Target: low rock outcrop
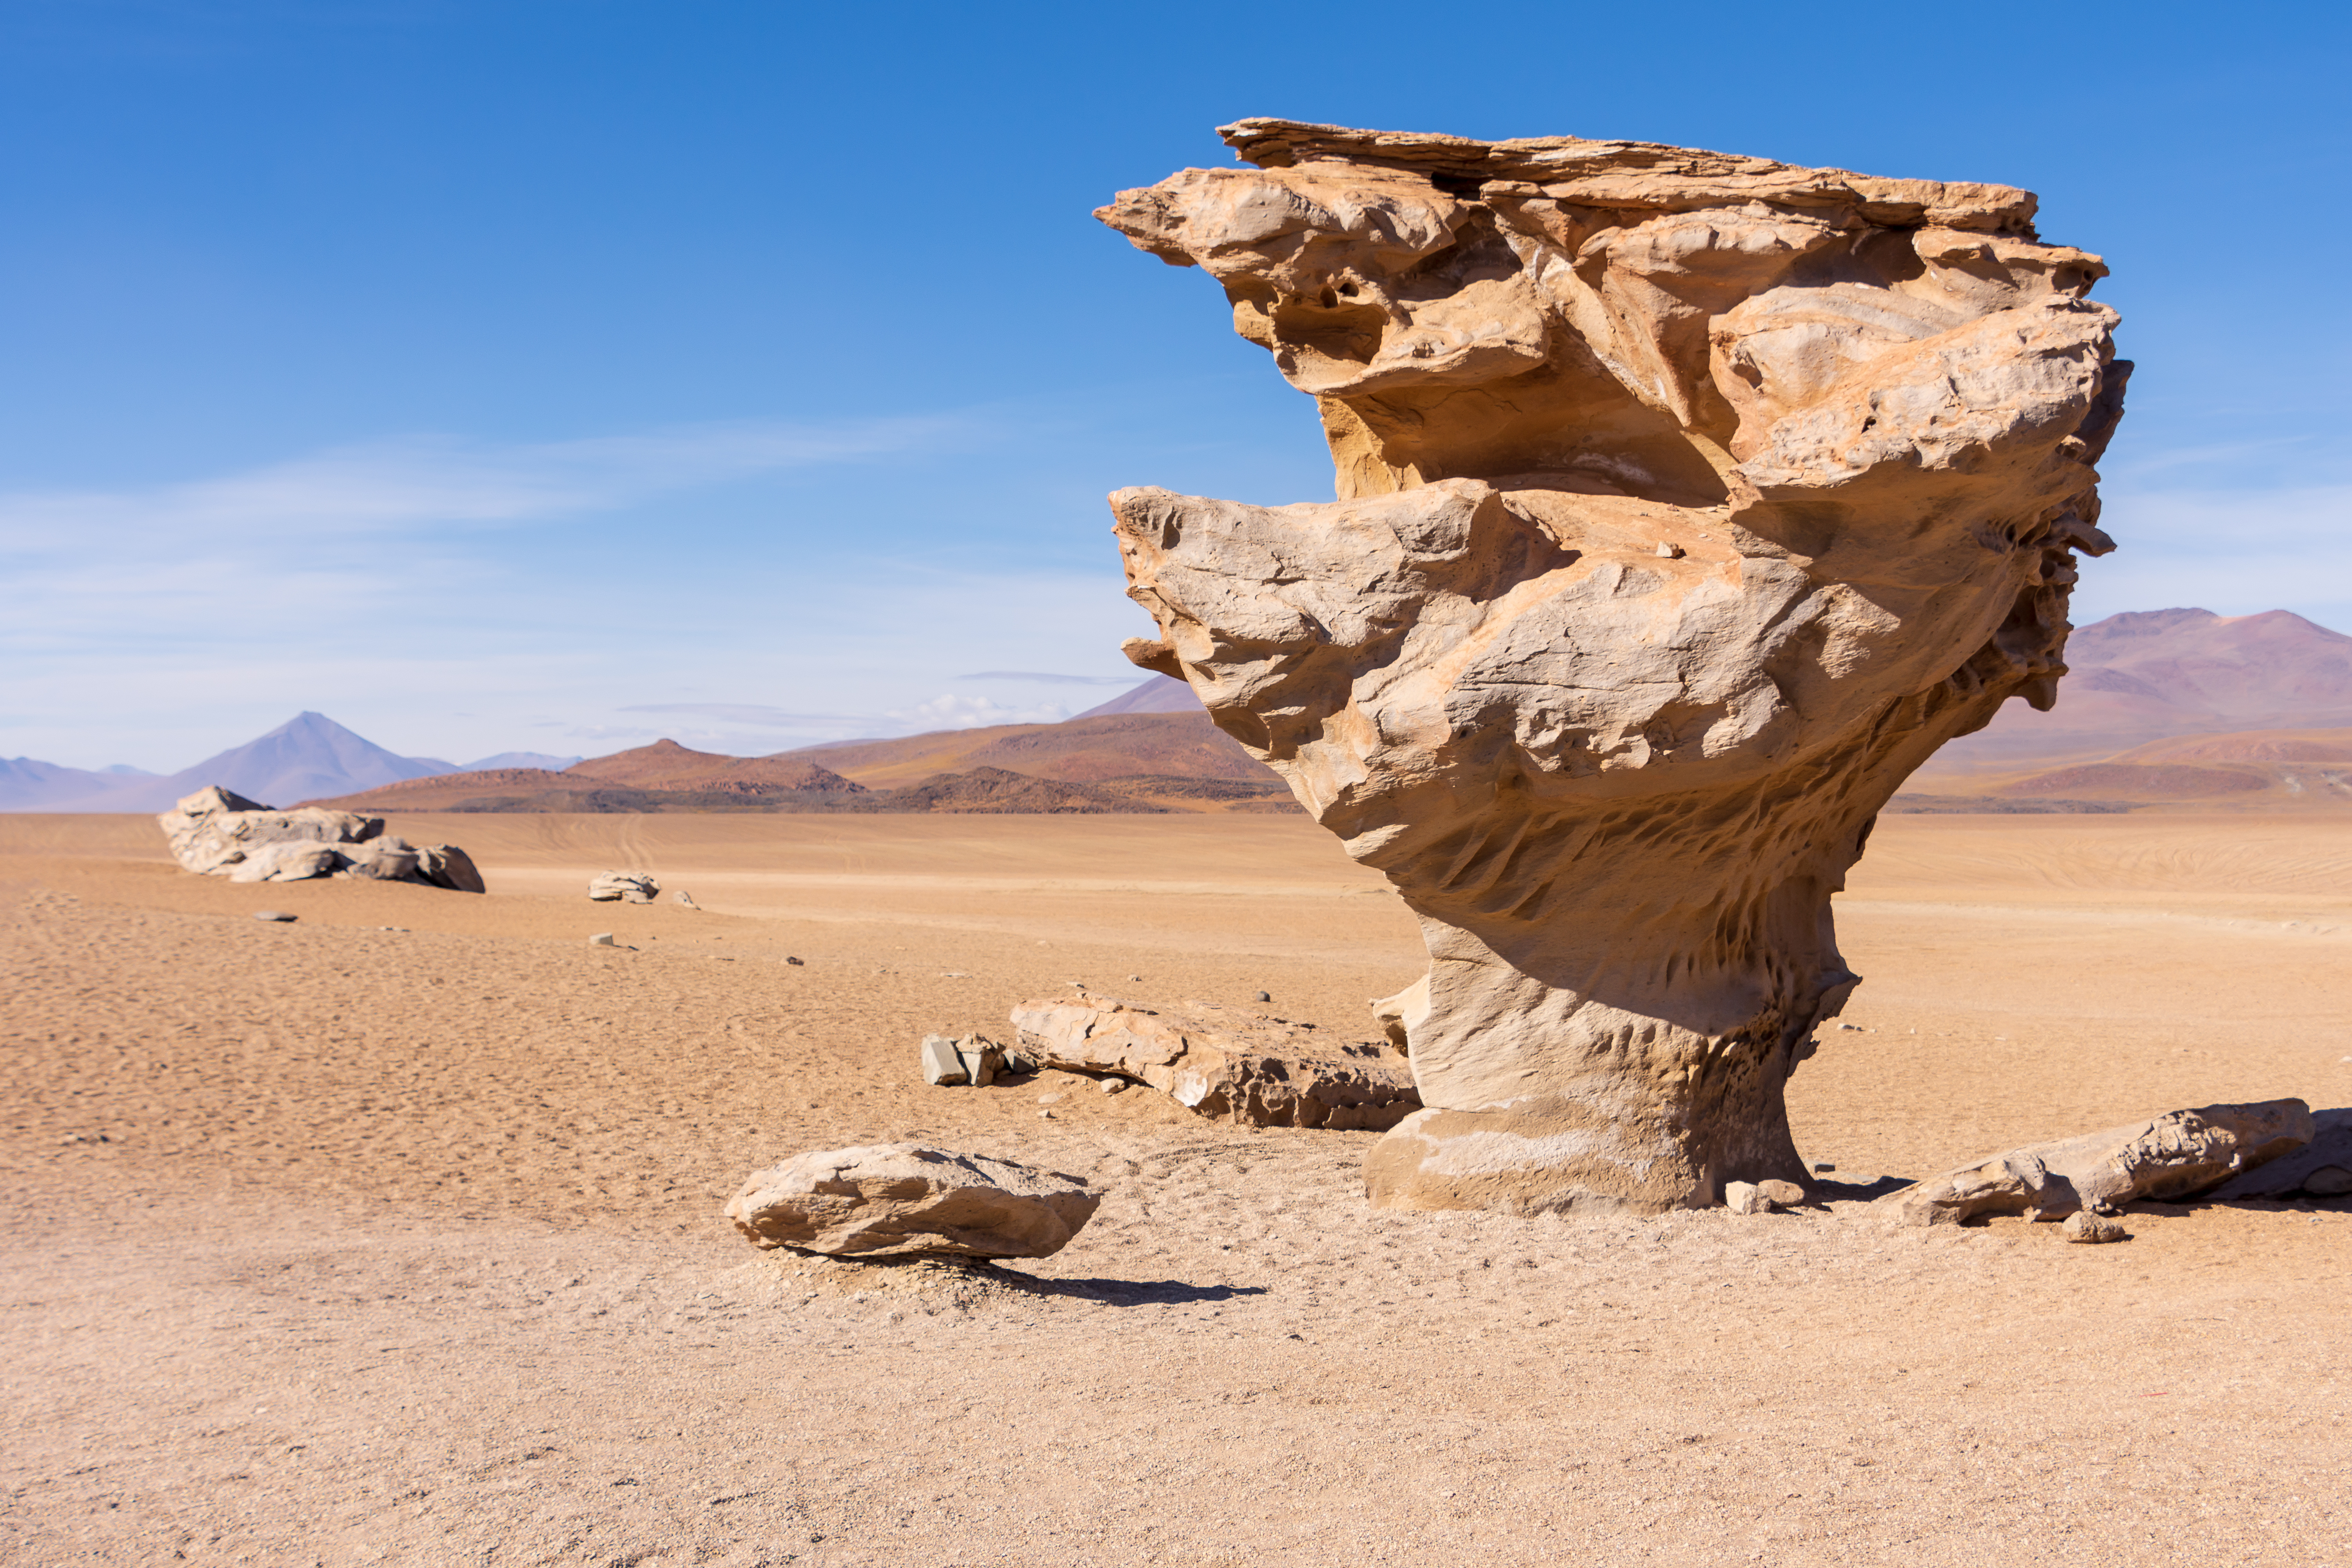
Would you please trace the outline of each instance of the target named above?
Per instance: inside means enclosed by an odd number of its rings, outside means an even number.
[[[1831,901],[1895,789],[1946,741],[1983,726],[2011,696],[2047,709],[2062,675],[2075,553],[2105,553],[2095,467],[2120,416],[2126,364],[2113,357],[2115,312],[2087,298],[2104,263],[2036,237],[2031,193],[1997,184],[1890,179],[1685,148],[1561,137],[1500,142],[1247,119],[1221,132],[1250,167],[1188,170],[1119,195],[1096,216],[1161,261],[1202,268],[1223,291],[1234,327],[1318,405],[1336,469],[1336,501],[1266,507],[1136,488],[1110,497],[1130,593],[1159,627],[1127,648],[1136,664],[1188,681],[1218,725],[1274,770],[1357,860],[1382,870],[1419,918],[1432,962],[1427,985],[1398,1008],[1425,1110],[1397,1128],[1367,1162],[1376,1204],[1553,1210],[1599,1203],[1648,1210],[1713,1204],[1728,1181],[1801,1180],[1782,1087],[1857,982],[1834,943]]]
[[[185,869],[240,882],[290,881],[333,876],[413,882],[481,894],[486,889],[480,874],[464,850],[449,844],[415,848],[398,837],[383,836],[383,819],[311,806],[278,811],[217,785],[188,795],[157,819],[175,858]]]
[[[649,874],[608,870],[596,875],[589,881],[587,897],[593,901],[624,901],[638,904],[651,903],[660,892],[658,881]]]
[[[1099,996],[1024,1001],[1012,1011],[1022,1058],[1032,1065],[1127,1079],[1160,1089],[1202,1115],[1250,1125],[1386,1131],[1421,1107],[1408,1065],[1377,1045],[1324,1039],[1313,1026],[1197,1002],[1169,1009]]]
[[[951,1152],[908,1142],[808,1152],[750,1177],[723,1212],[752,1245],[763,1248],[785,1247],[837,1257],[876,1258],[938,1252],[983,1258],[1043,1258],[1062,1249],[1090,1218],[1102,1200],[1081,1179],[986,1156]]]
[[[1879,1217],[1912,1226],[1956,1224],[1981,1215],[2022,1215],[2050,1221],[2084,1209],[2102,1214],[2134,1200],[2193,1197],[2310,1142],[2315,1121],[2304,1100],[2289,1100],[2183,1110],[2070,1140],[2014,1150],[1885,1195],[1871,1205]]]

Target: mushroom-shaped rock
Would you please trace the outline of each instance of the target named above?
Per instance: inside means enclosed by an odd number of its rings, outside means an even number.
[[[784,1247],[844,1258],[882,1258],[940,1252],[986,1258],[1042,1258],[1058,1251],[1084,1226],[1102,1200],[1078,1178],[982,1155],[951,1152],[909,1142],[855,1147],[802,1154],[749,1178],[724,1212],[755,1247]]]
[[[2122,409],[2114,312],[2085,297],[2104,265],[2034,236],[2031,194],[2004,186],[1874,177],[1656,144],[1551,138],[1499,142],[1251,119],[1223,132],[1252,168],[1188,171],[1119,195],[1097,216],[1163,261],[1202,267],[1226,293],[1235,327],[1318,404],[1337,472],[1336,501],[1267,507],[1132,488],[1110,498],[1130,594],[1159,626],[1128,657],[1191,684],[1217,724],[1270,766],[1357,860],[1382,870],[1421,921],[1431,972],[1387,1005],[1427,1106],[1381,1142],[1366,1167],[1376,1203],[1551,1211],[1599,1202],[1646,1210],[1713,1204],[1730,1181],[1801,1180],[1782,1087],[1857,981],[1835,945],[1830,905],[1887,798],[1943,742],[1982,727],[2012,695],[2047,708],[2063,665],[2074,552],[2103,553],[2095,467]]]

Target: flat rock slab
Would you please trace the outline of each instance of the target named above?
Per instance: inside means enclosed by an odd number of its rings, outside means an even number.
[[[1194,1001],[1172,1008],[1103,997],[1083,996],[1025,1001],[1012,1011],[1023,1057],[1034,1065],[1124,1078],[1159,1089],[1201,1114],[1248,1125],[1388,1131],[1422,1107],[1411,1068],[1380,1045],[1325,1038],[1312,1026]]]
[[[2236,1176],[2207,1195],[2208,1201],[2220,1202],[2307,1195],[2331,1197],[2352,1192],[2352,1108],[2334,1108],[2313,1112],[2314,1135],[2305,1145]]]
[[[942,1253],[984,1258],[1043,1258],[1060,1250],[1090,1219],[1102,1199],[1076,1177],[980,1155],[949,1152],[908,1142],[855,1147],[802,1154],[749,1178],[724,1212],[755,1247],[789,1247],[836,1257],[873,1258]]]
[[[2015,1150],[1875,1199],[1873,1210],[1895,1223],[1924,1226],[1956,1224],[1979,1215],[2020,1214],[2052,1220],[2084,1209],[2106,1210],[2137,1199],[2175,1199],[2197,1195],[2310,1142],[2315,1121],[2304,1100],[2289,1100],[2183,1110],[2071,1140]]]

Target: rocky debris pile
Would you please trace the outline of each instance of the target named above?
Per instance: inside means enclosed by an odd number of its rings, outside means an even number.
[[[1725,1203],[1735,1214],[1747,1215],[1775,1213],[1801,1205],[1806,1200],[1806,1192],[1798,1184],[1780,1180],[1768,1180],[1761,1183],[1729,1182],[1725,1185]]]
[[[587,897],[593,901],[625,901],[636,904],[651,903],[659,894],[659,883],[650,874],[609,870],[598,874],[590,879]]]
[[[2183,1110],[2062,1142],[2026,1147],[1985,1160],[1875,1199],[1871,1206],[1880,1217],[1906,1226],[1954,1225],[1980,1215],[2021,1215],[2034,1220],[2053,1220],[2082,1210],[2105,1215],[2135,1199],[2171,1200],[2197,1196],[2311,1142],[2315,1128],[2309,1107],[2300,1099]]]
[[[1375,1202],[1552,1211],[1595,1200],[1651,1211],[1712,1204],[1726,1180],[1801,1179],[1782,1087],[1857,981],[1833,943],[1831,901],[1891,794],[1946,741],[1982,728],[2011,696],[2048,709],[2062,674],[2075,554],[2104,554],[2095,467],[2123,411],[2113,310],[2088,299],[2102,260],[2037,237],[2032,194],[1996,184],[1891,179],[1656,144],[1553,137],[1501,142],[1248,119],[1221,132],[1248,166],[1187,170],[1118,196],[1096,215],[1145,252],[1211,276],[1234,328],[1318,405],[1336,469],[1337,500],[1270,507],[1134,488],[1110,497],[1130,593],[1159,629],[1127,647],[1136,664],[1188,681],[1219,727],[1275,771],[1357,860],[1383,871],[1418,918],[1433,962],[1430,983],[1400,1017],[1427,1111],[1393,1131],[1367,1166]]]
[[[2313,1132],[2308,1143],[2235,1176],[2205,1196],[2210,1202],[2226,1202],[2253,1199],[2285,1199],[2298,1196],[2337,1197],[2352,1194],[2352,1107],[2321,1110],[2313,1114]]]
[[[962,1086],[989,1087],[1001,1073],[1021,1073],[1034,1070],[1030,1063],[989,1039],[976,1034],[959,1037],[932,1035],[925,1036],[919,1047],[921,1070],[927,1084],[942,1087]]]
[[[1079,1178],[982,1155],[952,1152],[912,1143],[891,1143],[804,1153],[750,1177],[725,1209],[726,1217],[758,1248],[789,1247],[836,1257],[875,1258],[941,1252],[980,1258],[1043,1258],[1060,1250],[1091,1218],[1102,1199]]]
[[[310,806],[279,811],[219,786],[209,786],[185,797],[157,818],[175,858],[186,870],[247,883],[300,880],[331,876],[410,882],[480,894],[486,890],[481,875],[463,848],[448,845],[412,847],[400,837],[383,836],[383,819]]]
[[[1202,1115],[1249,1125],[1386,1131],[1421,1107],[1410,1066],[1378,1045],[1324,1039],[1312,1026],[1193,1001],[1173,1009],[1096,996],[1029,1000],[1012,1010],[1020,1056],[1037,1066],[1127,1079],[1160,1089]]]

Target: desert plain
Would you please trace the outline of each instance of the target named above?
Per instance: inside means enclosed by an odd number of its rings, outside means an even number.
[[[1886,816],[1837,906],[1843,948],[1865,984],[1789,1087],[1793,1124],[1822,1201],[1795,1214],[1536,1218],[1368,1209],[1358,1169],[1372,1133],[1237,1128],[1070,1074],[938,1089],[915,1070],[921,1034],[1000,1030],[1013,1002],[1065,990],[1242,1004],[1373,1039],[1367,1006],[1420,972],[1420,941],[1400,901],[1304,816],[417,816],[387,830],[471,851],[488,895],[356,880],[248,887],[181,872],[147,817],[0,816],[8,1174],[0,1561],[13,1563],[887,1564],[2352,1564],[2352,1214],[2344,1203],[2136,1205],[2121,1245],[2067,1246],[2051,1224],[1893,1230],[1864,1217],[1868,1195],[1981,1155],[2186,1105],[2298,1095],[2318,1108],[2352,1102],[2352,814]],[[801,1150],[906,1139],[1080,1173],[1107,1197],[1065,1252],[1018,1268],[847,1264],[749,1248],[719,1215],[745,1174]],[[591,905],[585,879],[611,867],[649,870],[702,907]]]

